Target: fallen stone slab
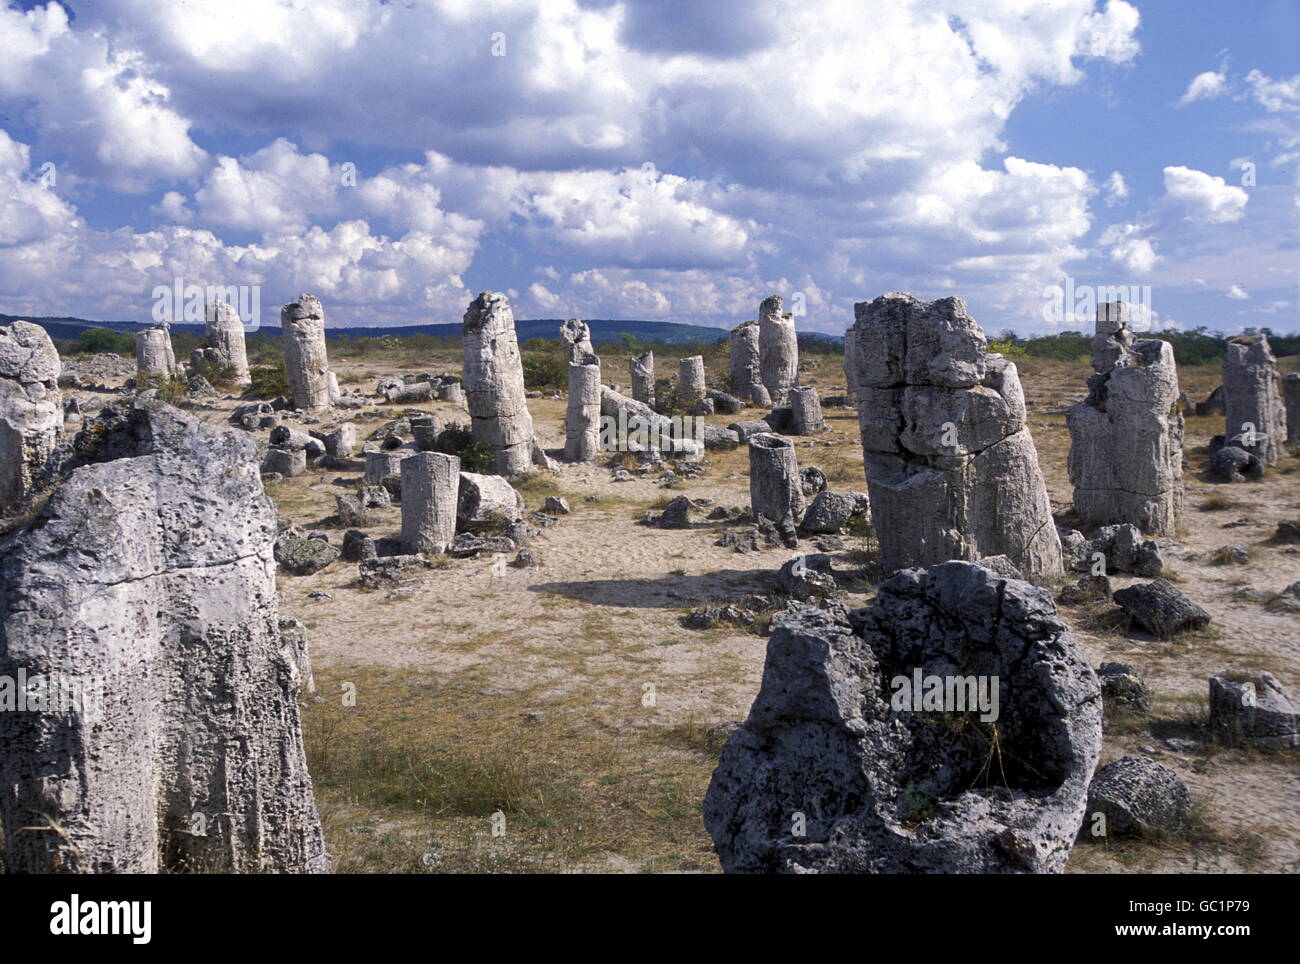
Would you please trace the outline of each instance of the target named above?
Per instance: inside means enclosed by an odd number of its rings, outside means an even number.
[[[1211,617],[1207,611],[1194,603],[1184,594],[1165,579],[1157,579],[1150,583],[1136,584],[1114,592],[1113,597],[1115,603],[1125,610],[1140,626],[1159,638],[1168,638],[1185,631],[1199,629],[1209,624]]]

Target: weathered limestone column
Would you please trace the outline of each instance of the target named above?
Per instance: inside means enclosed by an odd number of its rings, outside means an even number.
[[[760,329],[757,321],[748,321],[732,329],[730,337],[730,368],[733,394],[747,403],[758,406],[769,406],[771,402],[770,396],[763,384],[760,361]]]
[[[632,396],[634,400],[645,404],[653,408],[655,404],[655,363],[653,351],[647,351],[641,355],[629,358],[629,373],[631,384]]]
[[[496,472],[507,477],[529,472],[540,452],[535,441],[532,420],[526,404],[524,378],[512,311],[505,295],[488,291],[480,294],[469,306],[463,320],[464,387],[474,436],[497,454]]]
[[[1028,577],[1055,573],[1061,570],[1061,549],[1032,438],[1027,430],[1023,394],[1015,366],[998,355],[987,354],[985,334],[968,314],[962,300],[953,296],[926,303],[904,293],[893,293],[856,305],[851,364],[859,396],[859,420],[873,517],[886,569],[931,565],[952,559],[969,561],[1004,554]]]
[[[707,389],[703,357],[698,355],[683,358],[680,363],[679,383],[683,395],[694,400],[703,398]]]
[[[594,462],[599,451],[601,406],[601,368],[595,355],[587,354],[584,360],[569,363],[568,396],[566,422],[565,460],[571,462]]]
[[[760,433],[750,437],[748,443],[751,508],[755,516],[762,516],[779,525],[788,515],[796,525],[802,518],[807,505],[802,489],[797,458],[793,441],[773,433]]]
[[[9,513],[27,500],[39,484],[61,440],[63,431],[63,405],[58,383],[61,367],[59,356],[45,329],[25,321],[15,321],[11,326],[0,326],[0,516]]]
[[[281,633],[273,553],[277,515],[259,480],[256,444],[242,432],[212,427],[143,397],[108,407],[80,438],[81,465],[63,474],[37,521],[0,539],[0,678],[44,678],[48,702],[0,714],[0,816],[3,820],[6,870],[11,873],[328,872],[329,864],[303,749],[298,705],[305,655],[302,633]]]
[[[217,301],[206,305],[206,345],[192,352],[191,362],[195,367],[204,362],[232,369],[235,383],[246,386],[251,383],[247,358],[243,322],[236,310],[229,302]]]
[[[1282,441],[1287,437],[1287,419],[1281,396],[1279,370],[1266,335],[1256,332],[1229,339],[1223,364],[1225,412],[1225,437],[1228,444],[1237,446],[1256,456],[1266,465],[1276,465]]]
[[[805,387],[794,386],[788,395],[795,435],[802,436],[812,435],[825,431],[826,425],[822,412],[817,388],[809,386]]]
[[[460,475],[460,459],[455,456],[432,452],[420,452],[401,461],[401,539],[404,552],[412,553],[426,552],[436,554],[444,552],[455,539],[458,491]]]
[[[1135,340],[1126,323],[1127,310],[1123,302],[1099,305],[1092,351],[1095,374],[1089,378],[1089,397],[1071,407],[1066,416],[1072,442],[1067,464],[1074,489],[1074,509],[1089,526],[1130,524],[1149,534],[1172,536],[1176,531],[1184,506],[1182,462],[1183,417],[1177,405],[1180,393],[1172,345],[1157,339]]]
[[[771,403],[779,406],[787,404],[789,389],[798,383],[798,345],[793,316],[782,312],[782,298],[772,294],[761,303],[758,323],[760,332],[760,363],[762,382],[770,396]]]
[[[332,402],[325,334],[325,322],[323,306],[313,294],[302,294],[297,302],[286,304],[281,311],[282,333],[286,365],[295,407],[304,410],[328,409]]]
[[[592,345],[589,326],[584,322],[578,319],[567,319],[561,326],[560,333],[566,347],[570,364],[582,364],[586,356],[595,356],[595,351]]]
[[[1288,434],[1288,441],[1294,446],[1300,446],[1300,373],[1289,373],[1282,380],[1284,403],[1286,414]]]
[[[135,336],[135,352],[137,367],[137,375],[145,377],[173,377],[177,372],[173,348],[170,337],[169,327],[165,324],[160,324],[138,331]]]

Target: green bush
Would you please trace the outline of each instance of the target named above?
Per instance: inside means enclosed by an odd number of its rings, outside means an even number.
[[[251,383],[247,392],[248,396],[257,399],[271,399],[281,396],[288,396],[291,390],[286,367],[282,359],[272,364],[256,366],[250,369]]]
[[[133,356],[135,343],[134,335],[101,327],[92,327],[81,332],[73,344],[72,353],[81,354],[115,353],[126,356]]]
[[[530,339],[521,347],[521,355],[525,386],[528,390],[556,389],[567,390],[568,384],[568,360],[566,351],[562,343],[557,339]]]
[[[433,447],[433,451],[460,457],[462,470],[477,473],[495,473],[497,463],[496,454],[484,443],[473,438],[471,430],[467,426],[460,424],[451,424],[439,433]]]

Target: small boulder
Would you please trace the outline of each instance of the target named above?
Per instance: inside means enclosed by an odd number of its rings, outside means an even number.
[[[1138,584],[1116,591],[1113,596],[1114,601],[1128,613],[1139,625],[1159,638],[1167,638],[1184,631],[1202,628],[1210,623],[1211,617],[1208,612],[1191,601],[1188,597],[1166,580],[1158,579],[1150,583]]]
[[[1080,835],[1086,838],[1094,836],[1092,828],[1102,826],[1096,815],[1104,815],[1105,835],[1109,837],[1141,836],[1178,831],[1186,824],[1191,802],[1187,786],[1174,769],[1144,757],[1126,756],[1097,771],[1088,789],[1087,809]]]

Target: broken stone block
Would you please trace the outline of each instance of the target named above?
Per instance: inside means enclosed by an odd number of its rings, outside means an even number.
[[[298,301],[284,305],[281,310],[281,321],[285,360],[294,407],[306,411],[328,409],[332,402],[325,334],[325,318],[322,303],[313,295],[303,293]]]
[[[135,352],[137,367],[137,377],[150,378],[155,377],[170,378],[175,376],[178,372],[171,340],[169,326],[165,324],[157,324],[137,332],[135,336]]]
[[[357,442],[357,435],[355,423],[341,423],[332,431],[324,435],[323,441],[327,455],[337,459],[352,459]]]
[[[1126,307],[1122,302],[1098,305],[1093,364],[1096,373],[1089,380],[1089,396],[1069,409],[1066,420],[1072,438],[1067,467],[1074,487],[1074,512],[1090,526],[1121,523],[1135,524],[1141,531],[1166,536],[1175,534],[1183,509],[1183,419],[1176,403],[1180,394],[1172,344],[1158,339],[1135,340],[1127,326]]]
[[[770,403],[780,406],[786,405],[790,389],[798,384],[799,355],[796,330],[792,314],[782,311],[783,303],[780,296],[772,295],[762,301],[758,318],[761,380],[769,396]]]
[[[571,513],[571,509],[566,499],[559,496],[547,496],[544,501],[543,512],[555,515],[566,515]]]
[[[293,575],[311,575],[323,569],[339,558],[340,550],[323,539],[311,538],[304,539],[290,536],[278,538],[274,546],[274,558],[282,570]]]
[[[533,549],[525,547],[526,548],[520,548],[515,558],[512,560],[511,565],[516,568],[537,568],[541,565],[537,554]]]
[[[1237,446],[1224,446],[1213,452],[1210,458],[1208,467],[1210,475],[1218,480],[1231,483],[1249,481],[1256,481],[1264,477],[1265,469],[1264,462],[1255,455]]]
[[[773,431],[772,427],[764,420],[746,420],[732,423],[728,426],[728,430],[736,433],[739,443],[748,442],[749,438],[755,435],[769,433]]]
[[[793,424],[793,434],[800,436],[807,436],[825,431],[827,427],[823,417],[817,389],[810,386],[795,386],[790,389],[788,396]]]
[[[58,384],[61,368],[59,355],[44,328],[24,321],[16,321],[10,326],[0,326],[0,516],[11,513],[28,501],[54,466],[56,452],[63,438],[63,403]]]
[[[1143,716],[1149,715],[1153,698],[1150,689],[1134,672],[1130,665],[1113,662],[1101,663],[1097,671],[1104,699]]]
[[[475,558],[482,554],[493,554],[497,553],[508,554],[514,552],[517,548],[511,540],[504,536],[481,536],[470,533],[460,533],[455,538],[448,551],[453,558]]]
[[[342,558],[347,561],[358,562],[378,557],[374,539],[362,531],[350,528],[344,535],[342,546]]]
[[[264,473],[274,473],[287,478],[299,476],[306,472],[307,464],[307,453],[302,449],[274,448],[267,449],[263,458],[262,469]]]
[[[703,357],[698,355],[684,358],[680,361],[679,376],[679,385],[684,400],[697,400],[703,398],[707,390]]]
[[[1092,827],[1104,828],[1106,837],[1146,836],[1177,831],[1183,827],[1190,811],[1191,799],[1185,783],[1174,769],[1144,757],[1126,756],[1098,770],[1089,787],[1086,814],[1081,830],[1081,837],[1093,837]]]
[[[400,468],[402,460],[416,453],[409,449],[401,448],[386,450],[365,450],[364,455],[365,465],[362,479],[367,483],[373,485],[382,485],[386,477],[395,475],[400,476]]]
[[[632,397],[635,401],[646,405],[653,409],[655,405],[655,371],[654,356],[652,351],[648,351],[640,355],[629,358],[629,372]]]
[[[750,404],[755,404],[755,389],[763,386],[760,357],[760,329],[757,321],[751,320],[733,328],[730,333],[729,354],[731,382],[730,389],[734,395]],[[770,404],[770,393],[768,397],[766,404]]]
[[[795,525],[802,518],[806,505],[794,445],[790,439],[770,433],[754,434],[748,439],[751,510],[756,517],[763,517],[779,525],[789,516]]]
[[[806,499],[812,499],[819,493],[828,490],[829,481],[824,472],[816,466],[807,466],[800,470],[800,487]]]
[[[460,482],[460,459],[456,456],[432,452],[420,452],[401,462],[401,501],[402,521],[401,542],[406,553],[443,553],[455,537],[458,508],[458,489]]]
[[[232,380],[238,385],[245,386],[252,384],[246,352],[244,323],[231,303],[219,300],[205,304],[205,342],[193,352],[191,360],[196,370],[203,363],[230,370]]]
[[[486,475],[462,471],[459,476],[457,504],[458,528],[475,532],[504,527],[521,519],[525,508],[523,499],[507,480],[498,475]]]
[[[829,555],[822,553],[812,553],[794,557],[781,566],[777,575],[777,582],[781,592],[792,599],[808,601],[816,597],[830,597],[838,591]]]
[[[768,646],[762,686],[744,724],[728,739],[704,801],[704,820],[725,871],[732,873],[1035,873],[1063,871],[1085,811],[1086,795],[1101,746],[1101,689],[1080,648],[1044,590],[1023,582],[1005,580],[972,563],[949,562],[927,570],[904,569],[883,583],[871,608],[850,615],[795,603],[779,618]],[[922,710],[900,696],[919,673],[922,678],[971,678],[975,687],[953,691],[964,699],[946,709]],[[995,718],[963,698],[983,680],[987,696],[998,695]]]
[[[1273,674],[1262,671],[1211,677],[1209,681],[1210,724],[1213,731],[1232,742],[1245,743],[1266,748],[1285,748],[1300,745],[1300,703],[1289,694]]]
[[[1122,608],[1143,628],[1159,638],[1168,638],[1184,631],[1204,628],[1211,620],[1210,614],[1194,603],[1184,594],[1165,579],[1157,579],[1150,583],[1136,584],[1114,592],[1113,600]]]
[[[849,520],[856,513],[857,501],[853,495],[821,491],[813,498],[804,515],[800,525],[801,532],[812,534],[837,534],[847,525]]]
[[[314,459],[324,455],[326,450],[323,442],[306,433],[295,430],[287,426],[281,425],[271,430],[269,441],[271,445],[277,448],[304,451],[308,458]]]
[[[1008,579],[1023,580],[1023,575],[1005,554],[983,558],[975,561],[975,564],[989,570],[1002,578]]]
[[[577,355],[579,361],[569,363],[568,399],[565,421],[565,442],[564,455],[566,462],[587,463],[594,462],[600,452],[601,430],[601,369],[595,354]]]
[[[35,522],[0,539],[0,677],[61,679],[78,702],[50,711],[0,712],[0,814],[3,818],[5,868],[9,873],[328,872],[329,864],[303,750],[298,708],[304,655],[293,636],[281,634],[273,555],[276,514],[261,485],[255,443],[240,432],[215,428],[144,397],[107,407],[81,435],[76,458],[61,466],[52,494]]]
[[[1229,443],[1257,457],[1265,467],[1275,465],[1287,435],[1286,413],[1281,395],[1279,370],[1266,334],[1256,333],[1229,338],[1223,363],[1225,416],[1225,437]]]
[[[1224,415],[1225,411],[1222,385],[1213,390],[1206,400],[1196,403],[1194,408],[1196,416]]]
[[[1061,550],[1034,445],[1026,427],[1023,394],[1014,364],[988,351],[985,336],[956,296],[925,303],[907,294],[895,293],[856,305],[852,363],[859,400],[859,422],[874,521],[886,569],[1005,554],[1022,573],[1035,578],[1061,571]]]

